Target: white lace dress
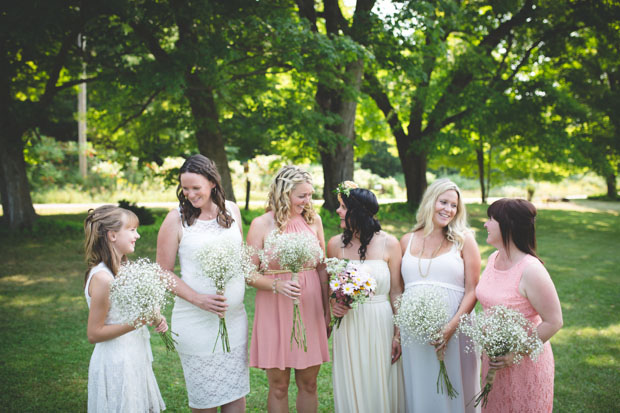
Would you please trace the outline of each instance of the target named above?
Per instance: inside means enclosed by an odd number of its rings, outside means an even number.
[[[88,379],[88,412],[116,412],[120,413],[159,412],[165,408],[152,368],[152,354],[150,344],[150,335],[147,327],[142,327],[114,339],[102,342],[96,344],[90,361]],[[100,271],[105,271],[113,275],[104,263],[100,263],[90,271],[85,288],[85,295],[87,303],[90,309],[91,299],[88,290],[92,275]],[[121,324],[113,306],[111,307],[106,318],[105,324]]]
[[[231,348],[230,354],[222,351],[221,340],[215,345],[220,320],[217,315],[199,308],[179,297],[176,297],[171,320],[171,330],[179,336],[174,336],[184,372],[190,407],[199,409],[210,408],[223,405],[243,397],[249,393],[249,372],[247,352],[248,325],[244,304],[245,281],[241,275],[226,284],[225,294],[228,306],[225,317]],[[208,244],[224,240],[232,240],[241,243],[242,239],[237,222],[233,222],[230,228],[221,227],[215,220],[197,220],[189,227],[183,225],[183,233],[179,248],[179,256],[182,280],[198,293],[215,294],[216,288],[211,280],[200,275],[200,268],[195,258],[197,252]]]

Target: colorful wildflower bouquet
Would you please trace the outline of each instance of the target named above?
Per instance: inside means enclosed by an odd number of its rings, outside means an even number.
[[[330,297],[335,299],[337,302],[350,308],[354,308],[368,298],[373,296],[375,292],[377,284],[376,280],[367,273],[361,270],[361,266],[347,261],[335,258],[330,258],[325,260],[327,267],[327,271],[330,276],[329,284],[331,292]],[[342,321],[342,317],[335,317],[332,315],[330,327],[336,326],[337,329]]]
[[[231,240],[229,241],[221,241],[208,243],[196,253],[196,259],[201,269],[201,275],[211,280],[215,284],[217,295],[224,295],[226,286],[231,279],[238,278],[249,279],[256,269],[251,259],[253,251],[249,246]],[[214,352],[218,341],[221,337],[222,349],[225,353],[231,351],[225,316],[219,318],[218,334],[212,351]]]
[[[442,329],[449,320],[448,307],[446,299],[439,288],[429,285],[422,285],[406,291],[396,302],[397,313],[395,317],[395,323],[400,329],[404,345],[414,342],[426,344],[443,339]],[[446,391],[450,399],[455,397],[459,394],[450,382],[444,360],[444,352],[436,352],[440,367],[436,385],[437,393]]]
[[[172,295],[170,291],[175,285],[174,279],[157,264],[145,258],[141,258],[122,264],[110,287],[110,302],[122,322],[133,325],[137,329],[148,323],[159,324],[161,320],[161,312],[171,300]],[[174,344],[176,344],[169,331],[164,333],[159,333],[168,351],[175,350]]]
[[[264,249],[261,253],[261,262],[267,265],[272,261],[276,261],[282,269],[292,272],[291,281],[298,281],[298,273],[306,266],[314,267],[323,259],[323,252],[316,237],[312,234],[308,232],[288,233],[281,233],[277,231],[273,231],[266,239],[264,245]],[[299,348],[300,347],[307,351],[307,345],[305,327],[302,320],[299,308],[299,299],[293,299],[293,324],[290,341],[291,347],[294,340]]]
[[[511,353],[515,353],[514,364],[518,364],[523,358],[527,354],[534,362],[543,349],[543,343],[538,337],[536,329],[532,323],[524,317],[522,313],[516,310],[508,308],[502,305],[496,305],[480,313],[465,314],[461,317],[458,330],[472,339],[473,345],[466,347],[466,351],[483,351],[490,358],[499,357]],[[481,403],[486,406],[497,369],[489,369],[485,381],[485,385],[481,391],[475,398],[475,407]]]

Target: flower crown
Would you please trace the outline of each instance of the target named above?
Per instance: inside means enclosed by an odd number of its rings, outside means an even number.
[[[342,194],[343,194],[348,197],[350,193],[351,189],[355,189],[360,187],[355,183],[356,182],[346,180],[338,184],[337,188],[333,191],[340,198]]]

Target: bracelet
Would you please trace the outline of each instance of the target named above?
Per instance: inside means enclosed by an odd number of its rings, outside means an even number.
[[[275,278],[272,283],[272,290],[273,294],[277,294],[277,288],[276,290],[277,284],[277,282],[281,279],[279,278]]]

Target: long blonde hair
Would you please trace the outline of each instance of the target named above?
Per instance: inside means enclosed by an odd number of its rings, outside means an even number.
[[[112,245],[110,245],[107,235],[109,231],[120,231],[125,224],[138,225],[140,220],[132,211],[112,205],[104,205],[95,209],[90,209],[84,222],[85,238],[85,258],[88,268],[85,275],[85,284],[87,280],[90,270],[103,261],[113,274],[117,274],[122,263],[126,261],[126,256],[119,257],[114,252]]]
[[[439,196],[449,190],[454,190],[458,195],[457,211],[454,217],[444,229],[444,234],[448,240],[452,242],[456,245],[458,250],[463,249],[466,234],[472,232],[467,223],[467,216],[465,207],[460,190],[456,184],[447,178],[443,178],[435,181],[426,189],[416,215],[416,224],[414,225],[413,232],[423,228],[423,237],[426,237],[432,233],[434,226],[432,218],[435,212],[435,205]]]
[[[288,221],[291,208],[290,195],[297,185],[305,183],[312,184],[312,177],[308,172],[297,166],[293,165],[287,165],[280,169],[270,186],[266,211],[273,211],[277,227],[280,231],[284,230]],[[316,215],[311,202],[305,205],[301,215],[308,224],[312,224],[315,219]]]

